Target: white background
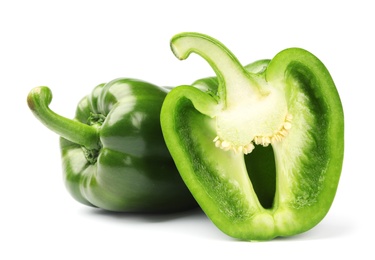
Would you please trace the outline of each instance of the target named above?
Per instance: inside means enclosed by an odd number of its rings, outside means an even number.
[[[189,259],[193,257],[231,259],[339,259],[345,256],[361,259],[374,259],[374,216],[370,213],[374,206],[374,139],[372,130],[375,110],[374,93],[374,9],[370,1],[235,1],[164,1],[15,1],[0,1],[0,40],[1,128],[0,249],[0,259],[150,259]],[[266,242],[239,242],[223,234],[198,210],[176,214],[153,216],[134,214],[111,214],[79,204],[70,197],[63,184],[57,135],[49,131],[35,119],[26,104],[26,96],[33,87],[47,84],[55,94],[50,108],[67,117],[73,117],[77,102],[98,84],[120,77],[140,78],[156,84],[172,86],[190,83],[198,78],[213,75],[213,72],[203,59],[193,54],[185,61],[178,61],[169,49],[169,40],[173,35],[185,31],[194,31],[208,34],[218,39],[231,49],[243,64],[264,58],[270,58],[286,47],[303,47],[318,56],[329,69],[340,93],[345,112],[346,134],[345,160],[338,192],[331,210],[323,221],[309,232],[290,238],[281,238]]]

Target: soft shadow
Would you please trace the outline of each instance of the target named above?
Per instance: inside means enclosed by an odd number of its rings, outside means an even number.
[[[110,220],[112,222],[122,225],[134,225],[168,223],[173,231],[174,232],[180,232],[186,235],[191,236],[204,237],[208,239],[228,241],[232,241],[233,239],[223,233],[214,225],[200,208],[196,208],[179,212],[169,213],[130,213],[112,212],[96,208],[88,208],[83,211],[83,214],[87,215],[91,218]]]
[[[157,223],[170,221],[179,219],[188,218],[198,219],[202,218],[206,218],[204,212],[199,208],[190,209],[177,212],[157,213],[143,213],[121,212],[114,212],[101,209],[97,208],[87,208],[84,213],[96,217],[105,218],[109,218],[118,221],[125,221],[127,222],[131,221],[136,222]]]

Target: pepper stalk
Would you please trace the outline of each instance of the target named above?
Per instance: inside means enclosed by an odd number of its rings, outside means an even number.
[[[192,51],[203,57],[210,65],[216,73],[218,80],[218,90],[219,102],[218,107],[214,110],[220,112],[212,114],[216,119],[216,127],[217,135],[213,140],[216,146],[226,150],[231,150],[248,154],[255,148],[254,144],[260,144],[264,146],[280,141],[288,134],[293,116],[288,113],[286,98],[282,86],[275,85],[271,87],[266,81],[255,74],[249,72],[242,66],[238,60],[227,47],[208,36],[195,33],[182,33],[173,37],[171,41],[171,48],[176,57],[180,59],[186,59]]]
[[[27,98],[27,102],[29,107],[35,116],[37,118],[48,128],[62,137],[74,143],[80,144],[85,148],[89,150],[96,150],[100,149],[100,144],[99,137],[98,128],[70,119],[69,119],[57,114],[48,107],[52,100],[52,91],[47,87],[43,86],[41,87],[37,87],[31,90]]]

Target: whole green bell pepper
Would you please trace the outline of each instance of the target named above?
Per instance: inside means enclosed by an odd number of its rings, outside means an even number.
[[[337,188],[342,167],[344,146],[344,121],[342,105],[337,90],[329,73],[321,61],[307,51],[297,48],[287,49],[279,53],[271,60],[263,60],[243,67],[232,53],[221,43],[206,35],[195,33],[182,33],[172,38],[171,45],[174,54],[180,59],[186,59],[191,52],[202,56],[211,66],[218,77],[200,80],[191,86],[178,86],[169,93],[164,101],[161,113],[161,124],[166,143],[184,181],[201,207],[216,226],[229,236],[244,240],[268,240],[278,236],[290,236],[309,230],[320,222],[327,213],[333,201]]]
[[[166,89],[138,80],[122,78],[95,87],[91,94],[85,97],[79,102],[74,121],[52,112],[49,107],[52,97],[50,89],[46,87],[39,87],[32,90],[29,94],[27,99],[29,107],[37,118],[49,128],[61,136],[60,141],[62,155],[64,179],[68,190],[75,199],[84,204],[101,208],[112,211],[141,212],[152,212],[175,211],[191,208],[197,205],[181,178],[166,146],[161,132],[160,121],[160,112],[162,103],[167,93]]]

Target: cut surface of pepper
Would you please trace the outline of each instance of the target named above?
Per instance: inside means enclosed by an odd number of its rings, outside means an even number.
[[[167,96],[163,104],[161,115],[161,124],[166,143],[184,181],[201,207],[217,227],[230,236],[245,240],[268,240],[278,236],[290,236],[309,230],[320,222],[327,213],[334,199],[341,172],[344,148],[344,119],[342,106],[337,90],[329,73],[320,60],[307,51],[299,48],[291,48],[280,52],[271,60],[262,60],[244,67],[230,51],[221,43],[209,36],[197,33],[181,33],[171,39],[171,48],[176,57],[182,60],[194,52],[204,58],[214,70],[216,77],[199,80],[193,84],[176,87]]]
[[[60,143],[62,156],[64,181],[69,192],[78,201],[84,204],[112,211],[131,212],[156,212],[177,211],[195,207],[196,203],[180,177],[164,141],[161,131],[160,122],[160,111],[162,103],[167,93],[165,89],[143,81],[126,78],[120,78],[107,83],[98,85],[93,91],[79,102],[74,120],[69,119],[55,113],[48,107],[52,99],[51,90],[47,87],[37,87],[30,92],[27,99],[29,107],[37,118],[50,129],[61,136]]]

